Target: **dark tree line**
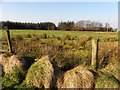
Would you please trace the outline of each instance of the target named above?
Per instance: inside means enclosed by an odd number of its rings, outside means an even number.
[[[60,30],[65,30],[69,31],[74,29],[75,23],[73,21],[69,21],[67,22],[59,22],[57,29]]]
[[[28,29],[41,30],[56,30],[56,27],[54,23],[50,22],[36,23],[26,23],[16,22],[12,22],[8,21],[6,22],[1,22],[3,27],[5,26],[9,29]]]
[[[69,31],[113,31],[112,27],[110,27],[110,26],[107,22],[104,26],[102,23],[98,22],[94,22],[94,21],[92,22],[88,20],[86,21],[82,20],[84,21],[79,21],[76,23],[75,23],[72,21],[63,22],[59,22],[57,28],[56,25],[54,23],[50,22],[33,23],[28,23],[16,22],[6,21],[0,22],[2,24],[0,24],[1,26],[0,27],[7,27],[9,29],[27,29],[42,30],[62,30],[66,31],[64,30]]]

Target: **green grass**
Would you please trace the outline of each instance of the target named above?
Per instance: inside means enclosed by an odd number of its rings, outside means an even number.
[[[18,34],[22,35],[23,36],[30,34],[40,35],[45,34],[59,36],[69,35],[76,36],[88,36],[96,38],[99,38],[112,37],[110,36],[114,37],[118,37],[118,34],[116,33],[102,33],[88,32],[73,31],[59,31],[51,30],[53,31],[49,30],[10,30],[11,37],[13,37]],[[4,39],[6,35],[6,31],[2,31],[2,36]]]

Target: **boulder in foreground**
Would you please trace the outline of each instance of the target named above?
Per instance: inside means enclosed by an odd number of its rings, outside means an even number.
[[[65,73],[64,74],[63,76],[58,79],[57,83],[57,87],[60,88],[93,88],[94,84],[94,77],[92,73],[88,70],[81,66],[79,66],[75,68],[70,70]]]
[[[48,56],[44,56],[46,57],[42,57],[42,58],[37,60],[34,64],[32,64],[28,71],[25,81],[26,84],[32,86],[30,87],[42,88],[42,87],[46,88],[50,88],[51,83],[54,72],[53,68]]]

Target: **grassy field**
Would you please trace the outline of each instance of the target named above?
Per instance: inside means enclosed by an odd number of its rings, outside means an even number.
[[[118,34],[115,32],[109,32],[111,33],[105,32],[88,32],[70,31],[54,31],[36,30],[10,30],[12,45],[13,45],[13,49],[16,54],[25,55],[31,56],[35,58],[38,58],[47,54],[50,54],[51,57],[54,56],[55,53],[58,53],[62,56],[60,58],[58,54],[58,56],[57,60],[59,60],[58,58],[62,59],[60,60],[65,59],[62,61],[66,61],[66,60],[65,56],[66,58],[67,56],[68,60],[72,60],[69,58],[72,58],[76,60],[80,60],[81,56],[85,61],[86,58],[87,60],[89,56],[89,61],[91,58],[91,40],[92,38],[96,39],[99,38],[99,43],[100,49],[107,46],[108,47],[116,46],[117,47],[118,38]],[[2,37],[3,43],[2,48],[4,49],[8,49],[6,38],[6,31],[2,31]],[[81,61],[83,61],[82,58]],[[58,51],[59,49],[59,52]]]
[[[110,36],[114,37],[118,37],[118,33],[116,32],[112,32],[110,33],[106,32],[100,33],[102,32],[87,32],[73,31],[58,31],[52,30],[54,31],[48,30],[10,30],[11,36],[11,37],[15,37],[14,36],[19,34],[20,35],[24,36],[29,34],[33,35],[31,34],[35,35],[33,34],[40,35],[45,34],[59,36],[69,35],[76,36],[88,36],[96,38],[99,38],[112,37]],[[1,31],[2,33],[3,39],[6,35],[6,33],[5,32],[7,31]]]
[[[91,68],[92,48],[91,41],[93,38],[95,39],[99,38],[99,48],[98,55],[99,65],[98,70],[99,70],[105,73],[109,73],[119,80],[118,76],[117,78],[118,71],[115,69],[117,65],[116,65],[118,61],[118,33],[116,32],[89,32],[69,31],[54,31],[36,30],[10,30],[11,38],[12,45],[14,53],[15,54],[26,60],[27,62],[31,62],[31,60],[33,60],[37,58],[41,58],[43,56],[49,55],[49,56],[54,62],[55,69],[58,68],[60,69],[58,70],[65,72],[80,65],[84,66],[88,68]],[[2,44],[2,49],[7,50],[8,50],[6,35],[6,31],[2,31]]]

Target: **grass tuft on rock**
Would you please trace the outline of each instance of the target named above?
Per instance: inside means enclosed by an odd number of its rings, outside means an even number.
[[[51,63],[48,56],[44,56],[46,57],[42,57],[42,58],[37,60],[34,64],[32,64],[28,71],[27,75],[26,76],[25,83],[28,85],[38,88],[42,88],[42,87],[46,88],[50,88],[51,83],[53,75],[54,72],[52,71],[54,71]]]
[[[79,66],[75,68],[70,70],[63,74],[63,76],[59,77],[57,83],[57,87],[60,88],[93,88],[94,86],[94,77],[92,73],[88,70],[85,68],[81,66]]]
[[[20,60],[17,55],[13,55],[10,57],[8,57],[8,61],[4,63],[3,68],[4,71],[7,75],[7,73],[11,73],[15,71],[13,70],[16,70],[17,67],[19,70],[22,70],[20,71],[24,73],[24,71],[23,67],[25,63],[24,64],[24,60]]]

